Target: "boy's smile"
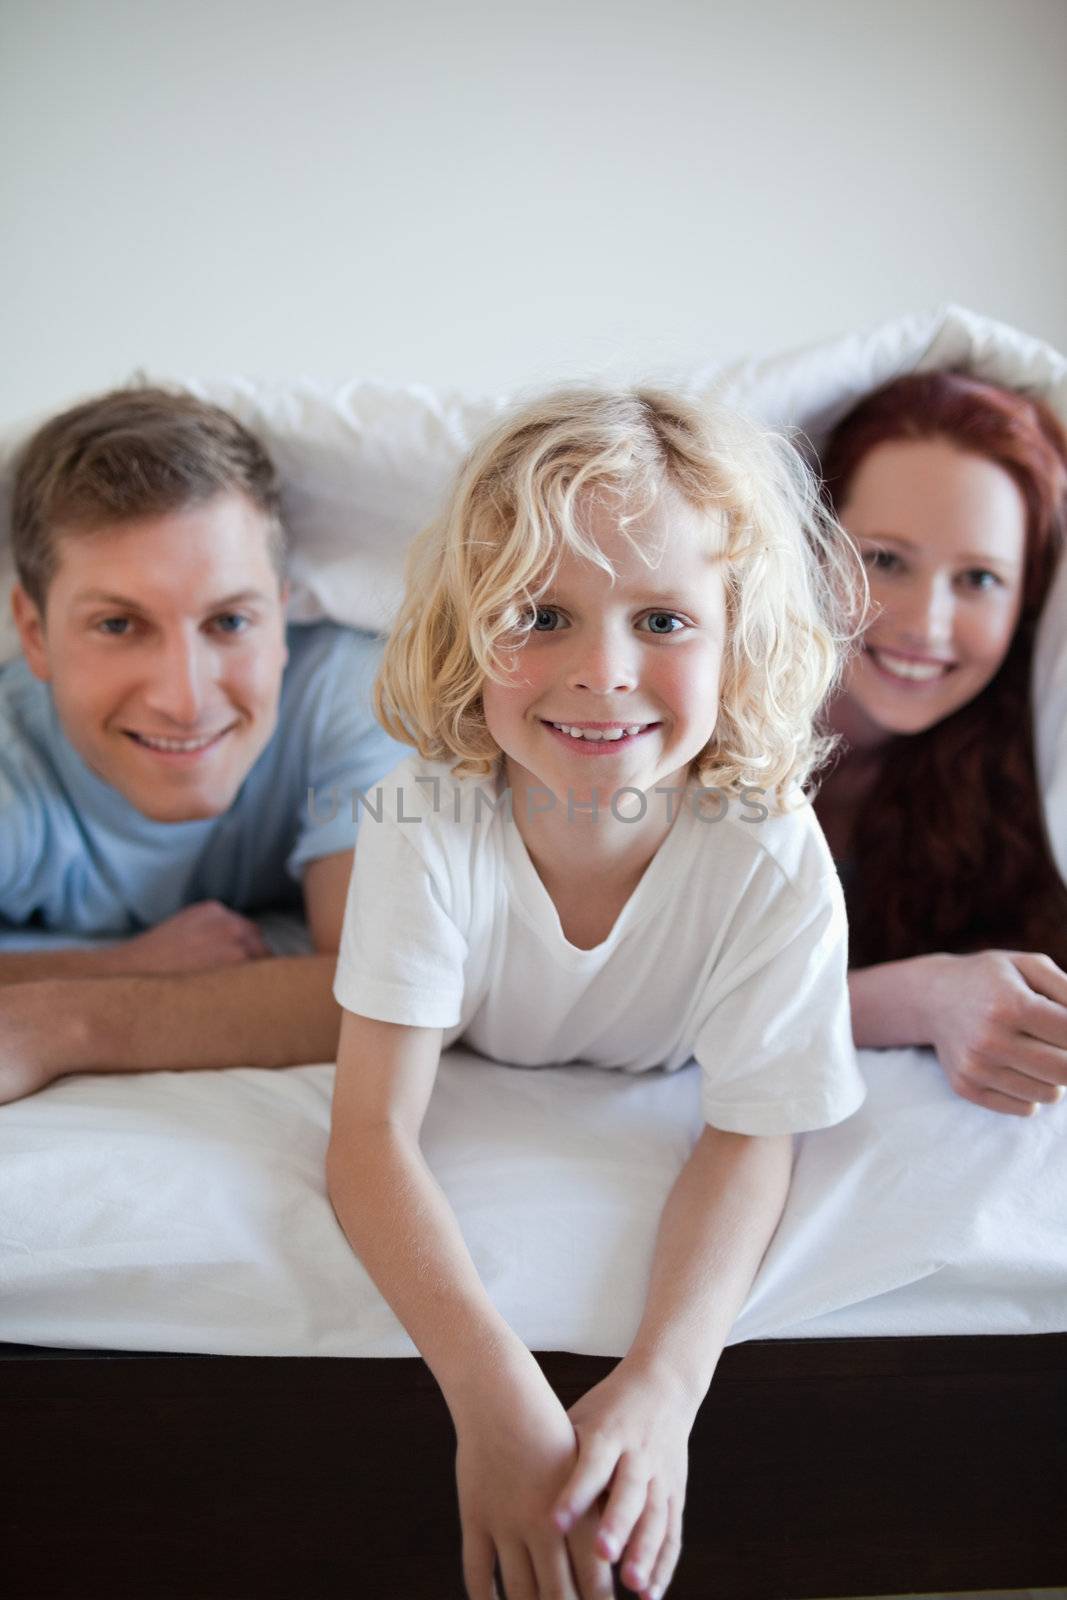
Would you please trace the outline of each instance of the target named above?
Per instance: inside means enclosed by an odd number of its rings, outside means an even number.
[[[621,746],[631,744],[637,739],[646,735],[659,724],[655,722],[623,724],[608,723],[559,724],[547,721],[546,725],[558,733],[574,748],[573,754],[596,758],[620,753]]]
[[[587,501],[587,532],[614,567],[615,577],[567,549],[551,585],[538,602],[533,626],[517,646],[507,682],[486,681],[482,701],[489,730],[504,753],[508,780],[514,790],[541,785],[570,806],[607,806],[617,790],[684,786],[690,764],[711,739],[716,722],[725,628],[725,591],[710,521],[667,485],[651,509],[628,522],[626,536],[619,529],[620,504],[599,498]],[[654,564],[646,562],[638,550],[652,553]]]
[[[60,562],[48,590],[43,617],[23,591],[16,590],[15,613],[27,661],[37,677],[49,682],[64,733],[89,767],[146,816],[165,823],[207,818],[228,810],[247,774],[274,732],[282,673],[286,659],[282,588],[269,552],[267,518],[242,493],[228,492],[175,512],[59,536]]]

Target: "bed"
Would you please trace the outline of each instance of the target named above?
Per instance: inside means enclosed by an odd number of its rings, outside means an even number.
[[[4,1591],[21,1600],[140,1596],[193,1600],[370,1594],[414,1600],[462,1596],[448,1416],[431,1378],[346,1244],[326,1198],[324,1172],[332,1067],[319,1063],[290,1069],[66,1077],[36,1097],[0,1109],[0,1328]],[[863,1052],[868,1102],[841,1126],[799,1137],[790,1199],[694,1430],[685,1553],[671,1592],[679,1600],[759,1600],[931,1590],[1039,1587],[1067,1582],[1062,1492],[1067,1480],[1067,1102],[1025,1121],[992,1115],[953,1096],[928,1051]],[[446,1056],[425,1125],[427,1158],[452,1201],[488,1289],[568,1404],[610,1367],[636,1327],[661,1204],[700,1126],[696,1069],[636,1078],[584,1068],[511,1070],[457,1048]],[[297,541],[297,615],[379,624],[395,600],[401,546],[492,404],[356,388],[328,398],[303,387],[280,396],[233,384],[208,387],[268,434],[286,474]],[[776,422],[801,422],[814,443],[857,393],[911,365],[964,365],[1004,382],[1031,383],[1065,409],[1064,363],[1044,346],[968,313],[951,310],[798,356],[695,377]],[[1049,833],[1062,868],[1067,859],[1067,626],[1045,626],[1037,667],[1038,737]],[[279,949],[300,935],[279,922],[266,930]],[[1058,617],[1067,617],[1064,571],[1059,574]]]

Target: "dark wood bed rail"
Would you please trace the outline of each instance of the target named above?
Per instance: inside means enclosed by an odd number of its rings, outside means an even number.
[[[10,1600],[455,1600],[462,1600],[450,1421],[435,1384],[420,1360],[274,1359],[63,1350],[0,1344],[0,1592]],[[1041,1336],[754,1342],[727,1349],[693,1434],[685,1547],[670,1600],[786,1600],[938,1590],[1041,1587],[1067,1583],[1067,1333]],[[611,1361],[551,1352],[538,1358],[567,1405],[611,1367]]]

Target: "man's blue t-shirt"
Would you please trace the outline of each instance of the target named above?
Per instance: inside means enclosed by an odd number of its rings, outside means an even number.
[[[353,847],[356,830],[354,793],[365,791],[410,752],[386,736],[371,712],[371,688],[383,647],[378,639],[329,623],[288,628],[289,659],[283,674],[276,731],[247,775],[230,809],[216,818],[169,824],[148,819],[88,767],[61,730],[49,687],[35,678],[21,658],[0,669],[0,928],[30,923],[73,934],[130,935],[157,924],[192,903],[213,899],[243,913],[301,905],[300,881],[307,862]]]

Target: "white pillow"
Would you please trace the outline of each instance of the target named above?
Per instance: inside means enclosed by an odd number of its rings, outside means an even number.
[[[307,380],[264,386],[245,379],[185,381],[183,386],[228,408],[262,437],[279,466],[292,545],[292,618],[307,621],[323,616],[375,631],[389,627],[401,591],[404,554],[412,536],[438,508],[455,472],[474,440],[507,401],[353,382],[331,392]],[[868,390],[906,371],[951,368],[1044,397],[1067,423],[1067,359],[1041,341],[961,308],[949,306],[936,312],[903,317],[869,331],[798,351],[724,368],[698,368],[681,380],[691,391],[715,394],[777,427],[799,428],[817,454],[836,421]],[[1035,721],[1039,767],[1054,853],[1067,879],[1067,574],[1062,570],[1042,621],[1034,675]],[[0,439],[0,662],[18,653],[8,600],[13,575],[7,538],[11,457],[40,417]]]
[[[278,466],[292,550],[290,619],[298,622],[328,618],[376,632],[388,628],[401,594],[404,556],[411,538],[439,508],[460,462],[505,402],[354,382],[331,392],[306,379],[283,385],[261,385],[245,379],[206,380],[162,378],[164,384],[181,386],[228,409],[261,438]],[[10,590],[15,578],[9,543],[12,466],[18,447],[46,417],[39,415],[8,431],[0,446],[0,663],[18,654],[18,642],[10,617]]]
[[[1048,345],[1006,325],[951,305],[932,316],[908,316],[864,334],[757,362],[742,363],[723,372],[696,372],[691,386],[742,406],[772,426],[800,428],[818,455],[833,427],[866,392],[906,372],[953,369],[1043,398],[1067,425],[1067,358]],[[1051,847],[1062,878],[1067,882],[1067,553],[1041,615],[1032,682],[1037,765]]]

